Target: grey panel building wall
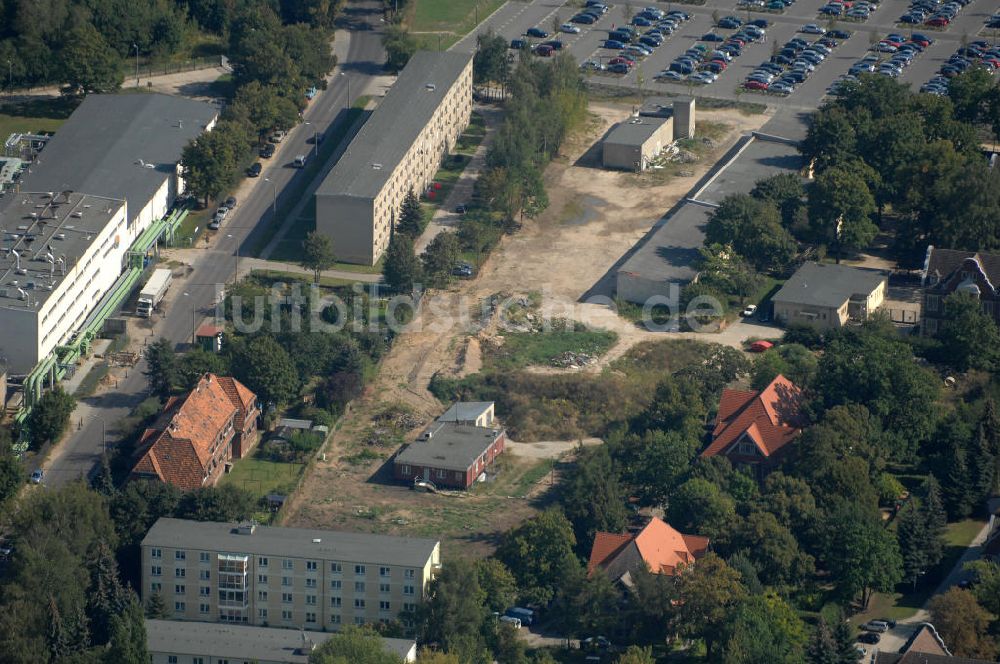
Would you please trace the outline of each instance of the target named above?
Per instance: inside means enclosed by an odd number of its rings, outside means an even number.
[[[316,196],[316,207],[317,229],[325,235],[334,239],[334,249],[337,259],[342,262],[362,264],[374,264],[377,260],[374,254],[374,222],[373,218],[374,208],[372,199],[347,196]]]

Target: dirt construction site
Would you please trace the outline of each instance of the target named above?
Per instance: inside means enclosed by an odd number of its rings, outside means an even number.
[[[735,110],[699,110],[698,125],[705,128],[697,161],[685,164],[682,173],[639,174],[602,170],[594,163],[595,145],[613,124],[626,118],[633,108],[627,104],[591,103],[589,125],[567,140],[545,175],[550,205],[537,219],[525,219],[522,228],[502,241],[472,280],[455,282],[449,289],[428,292],[413,323],[398,338],[382,362],[377,379],[340,422],[322,460],[316,462],[281,515],[284,524],[442,537],[445,546],[485,553],[495,545],[494,537],[545,505],[547,488],[558,481],[561,464],[571,457],[575,446],[599,441],[547,441],[542,445],[511,443],[497,479],[458,496],[421,493],[391,482],[390,458],[396,447],[372,448],[366,441],[386,405],[397,405],[413,415],[413,430],[399,434],[405,441],[446,408],[427,389],[434,374],[462,376],[481,370],[481,344],[490,343],[495,321],[482,325],[474,312],[495,295],[541,293],[541,311],[549,318],[570,320],[617,333],[617,342],[604,356],[583,368],[544,368],[548,371],[599,371],[640,341],[663,338],[663,333],[648,332],[616,314],[610,303],[580,303],[580,299],[689,190],[741,135],[759,128],[770,118],[768,114],[745,115]],[[724,331],[705,340],[737,346],[742,339]]]

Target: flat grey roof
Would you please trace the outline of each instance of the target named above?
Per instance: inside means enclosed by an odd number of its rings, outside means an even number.
[[[8,194],[6,207],[0,209],[0,306],[36,308],[46,301],[56,287],[73,268],[79,259],[125,202],[77,193],[51,195],[47,193],[22,192]],[[27,296],[28,300],[22,300],[17,288],[21,288]],[[20,254],[19,260],[13,252]],[[19,263],[21,274],[17,269]]]
[[[652,137],[654,133],[663,126],[668,119],[643,116],[636,116],[627,119],[619,123],[612,129],[604,140],[604,143],[627,145],[639,147]]]
[[[794,304],[830,307],[839,307],[856,294],[866,298],[882,282],[886,280],[885,272],[841,265],[808,262],[803,264],[773,297],[773,301]]]
[[[156,93],[136,93],[108,95],[88,95],[51,139],[22,178],[21,189],[29,191],[78,191],[93,195],[127,200],[129,218],[134,218],[169,177],[174,177],[182,150],[189,141],[202,133],[218,114],[218,109],[206,103]]]
[[[723,170],[698,198],[699,200],[718,204],[727,195],[751,192],[757,181],[774,175],[798,171],[805,166],[805,161],[794,145],[779,142],[756,139],[744,150],[736,160]]]
[[[427,440],[423,436],[418,441],[411,443],[397,455],[395,463],[431,467],[464,472],[484,453],[500,434],[502,430],[452,422],[437,422],[427,429],[433,436]]]
[[[711,209],[700,205],[688,203],[683,205],[672,215],[658,224],[640,243],[630,258],[619,268],[619,272],[633,273],[642,278],[683,285],[691,281],[697,274],[694,265],[700,256],[699,249],[704,244],[705,229]]]
[[[382,188],[396,166],[430,120],[448,92],[472,58],[470,53],[420,51],[415,53],[365,124],[351,142],[343,155],[318,188],[316,194],[373,198]]]
[[[438,422],[474,421],[487,410],[494,405],[494,402],[456,402],[449,407],[442,415],[437,418]]]
[[[147,533],[141,545],[171,548],[182,548],[233,553],[320,559],[373,564],[393,565],[420,568],[426,564],[438,542],[433,539],[401,537],[316,529],[257,526],[252,534],[238,534],[236,523],[202,522],[170,518],[160,518]]]
[[[147,619],[145,623],[148,647],[151,654],[172,654],[196,657],[206,657],[215,662],[219,658],[241,661],[277,661],[297,664],[309,662],[309,645],[319,646],[336,633],[202,622]],[[385,648],[402,659],[408,657],[415,647],[415,641],[404,639],[382,638]],[[304,640],[308,641],[306,649],[302,650]]]

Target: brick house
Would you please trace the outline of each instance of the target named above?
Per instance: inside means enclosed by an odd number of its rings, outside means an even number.
[[[929,245],[922,274],[923,299],[922,316],[922,334],[935,335],[945,322],[944,299],[956,292],[965,292],[980,300],[983,310],[1000,325],[1000,292],[996,289],[1000,283],[1000,255],[936,248]]]
[[[138,458],[129,478],[155,480],[171,484],[183,490],[190,490],[215,484],[233,460],[246,456],[257,442],[257,420],[261,412],[255,395],[237,380],[206,373],[188,395],[169,399],[157,423],[145,431],[140,440]]]
[[[467,489],[492,465],[494,461],[505,450],[506,434],[504,430],[496,426],[493,414],[494,402],[464,402],[453,405],[441,418],[434,421],[415,442],[409,444],[396,455],[393,464],[393,478],[400,481],[426,480],[438,487]]]
[[[711,442],[700,455],[705,458],[721,455],[725,456],[736,466],[750,466],[756,468],[759,475],[772,467],[784,452],[786,447],[801,432],[802,418],[802,394],[800,389],[785,377],[780,374],[761,392],[730,389],[723,390]]]
[[[644,566],[652,573],[673,576],[682,567],[693,563],[708,551],[709,539],[702,536],[683,534],[655,516],[640,532],[622,534],[602,532],[596,533],[588,565],[588,575],[601,569],[612,581],[628,586],[632,584],[631,573]]]

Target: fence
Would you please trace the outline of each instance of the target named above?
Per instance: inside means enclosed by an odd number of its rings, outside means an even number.
[[[914,325],[918,324],[919,320],[919,311],[911,309],[901,309],[887,308],[891,322],[896,323]]]
[[[140,79],[203,69],[221,68],[230,69],[228,58],[224,55],[188,59],[177,61],[153,62],[139,62],[138,75]],[[4,96],[28,95],[60,86],[58,81],[24,88],[7,88],[4,79]],[[136,68],[134,59],[130,61],[126,58],[122,64],[125,77],[123,87],[127,87],[130,81],[134,81],[136,77]]]

